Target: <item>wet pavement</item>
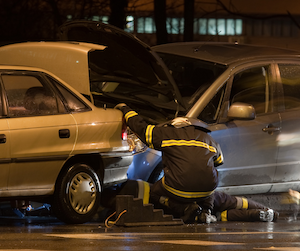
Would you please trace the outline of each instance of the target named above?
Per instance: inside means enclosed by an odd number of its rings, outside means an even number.
[[[178,250],[182,251],[187,250],[270,250],[294,251],[300,250],[300,221],[290,221],[291,218],[281,216],[277,222],[220,222],[209,224],[195,224],[171,226],[156,226],[124,227],[116,226],[106,227],[104,223],[95,221],[79,225],[68,225],[58,221],[55,217],[35,216],[27,216],[21,219],[14,216],[2,216],[0,219],[0,250],[36,250],[105,250]]]
[[[130,250],[134,251],[153,250],[157,251],[166,250],[190,251],[195,250],[201,251],[218,250],[243,250],[288,251],[300,251],[300,230],[299,205],[284,207],[281,203],[283,199],[274,199],[265,195],[254,199],[260,199],[272,206],[276,204],[281,211],[279,219],[275,222],[219,222],[208,224],[180,224],[155,226],[155,225],[125,226],[112,223],[105,224],[108,214],[102,208],[92,221],[84,224],[70,225],[63,223],[52,215],[47,204],[32,204],[33,210],[22,214],[12,209],[8,203],[0,204],[0,251],[13,250],[29,251],[69,250],[94,250],[109,251]]]

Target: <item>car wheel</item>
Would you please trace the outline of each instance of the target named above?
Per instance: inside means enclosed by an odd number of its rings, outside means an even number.
[[[54,199],[52,205],[55,216],[59,219],[67,223],[79,224],[85,222],[90,221],[97,211],[100,205],[100,199],[101,187],[99,179],[97,175],[94,170],[87,165],[83,164],[76,164],[71,167],[62,175],[58,178],[54,195]]]
[[[163,177],[164,174],[162,160],[155,168],[152,172],[149,178],[148,177],[148,182],[152,184],[154,183]]]

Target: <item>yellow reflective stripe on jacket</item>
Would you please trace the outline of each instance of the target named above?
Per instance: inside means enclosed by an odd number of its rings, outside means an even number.
[[[127,112],[124,116],[127,123],[129,118],[139,115],[134,111],[131,111]]]
[[[221,215],[221,221],[228,221],[227,216],[227,210],[226,210],[222,212]]]
[[[146,141],[148,144],[150,148],[154,148],[152,140],[153,138],[152,139],[153,135],[153,130],[155,126],[153,125],[148,125],[146,129],[146,131],[145,135]]]
[[[216,153],[217,152],[216,148],[211,146],[206,143],[200,141],[192,140],[163,140],[162,143],[161,147],[179,146],[193,146],[202,147],[207,149],[212,152]]]
[[[215,161],[215,163],[220,164],[223,162],[223,158],[222,153]]]
[[[209,196],[214,193],[214,191],[200,192],[187,192],[178,190],[171,187],[165,184],[165,177],[162,178],[162,183],[165,189],[175,195],[180,197],[187,198],[201,198]]]

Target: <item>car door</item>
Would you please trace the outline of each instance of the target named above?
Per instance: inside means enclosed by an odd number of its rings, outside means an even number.
[[[228,107],[233,104],[241,102],[253,105],[256,111],[256,118],[252,120],[231,120],[224,123],[212,124],[209,128],[212,132],[212,137],[220,144],[224,157],[224,164],[218,168],[220,181],[218,188],[232,194],[245,194],[262,192],[263,193],[268,192],[273,181],[276,167],[277,145],[276,137],[280,126],[280,119],[278,114],[273,107],[273,98],[274,88],[270,77],[271,67],[269,64],[245,69],[237,72],[231,78],[228,83],[227,92],[227,101],[225,96],[225,101],[224,105]],[[205,108],[199,118],[203,120],[205,111]],[[205,118],[212,123],[217,120]],[[218,107],[217,102],[212,106]],[[211,102],[215,102],[213,98]],[[214,114],[210,112],[207,114]]]
[[[277,137],[277,142],[279,149],[278,154],[277,167],[274,182],[276,182],[271,191],[278,192],[288,191],[289,188],[297,190],[300,190],[300,116],[300,64],[289,62],[278,63],[277,73],[278,71],[278,82],[281,86],[280,91],[283,95],[279,101],[280,109],[280,114],[282,121],[282,126],[280,134]]]
[[[10,139],[10,149],[12,161],[10,165],[8,188],[10,195],[30,195],[30,189],[35,189],[34,195],[44,194],[48,190],[53,190],[53,186],[60,170],[64,162],[68,157],[74,147],[76,136],[76,124],[71,114],[68,114],[62,102],[55,93],[55,91],[41,74],[33,72],[6,72],[1,74],[1,80],[6,91],[8,108],[8,126],[11,132]]]
[[[1,95],[0,100],[0,193],[6,191],[9,171],[10,155],[10,147],[9,149],[10,141],[10,134],[5,114],[3,114],[3,95]],[[3,94],[2,89],[1,89],[1,93]],[[1,88],[1,84],[0,87]]]

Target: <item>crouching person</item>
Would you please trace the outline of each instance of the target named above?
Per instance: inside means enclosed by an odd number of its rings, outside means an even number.
[[[157,207],[162,206],[176,216],[180,216],[185,223],[194,223],[196,217],[201,222],[209,223],[216,220],[211,215],[214,203],[214,191],[218,184],[218,176],[216,166],[223,164],[223,157],[220,147],[208,133],[209,131],[201,126],[201,122],[195,119],[180,117],[162,125],[149,125],[145,120],[129,107],[125,104],[119,104],[115,108],[120,110],[124,113],[125,120],[130,129],[146,144],[151,148],[158,150],[162,152],[162,160],[164,167],[164,177],[151,187],[151,202]]]

